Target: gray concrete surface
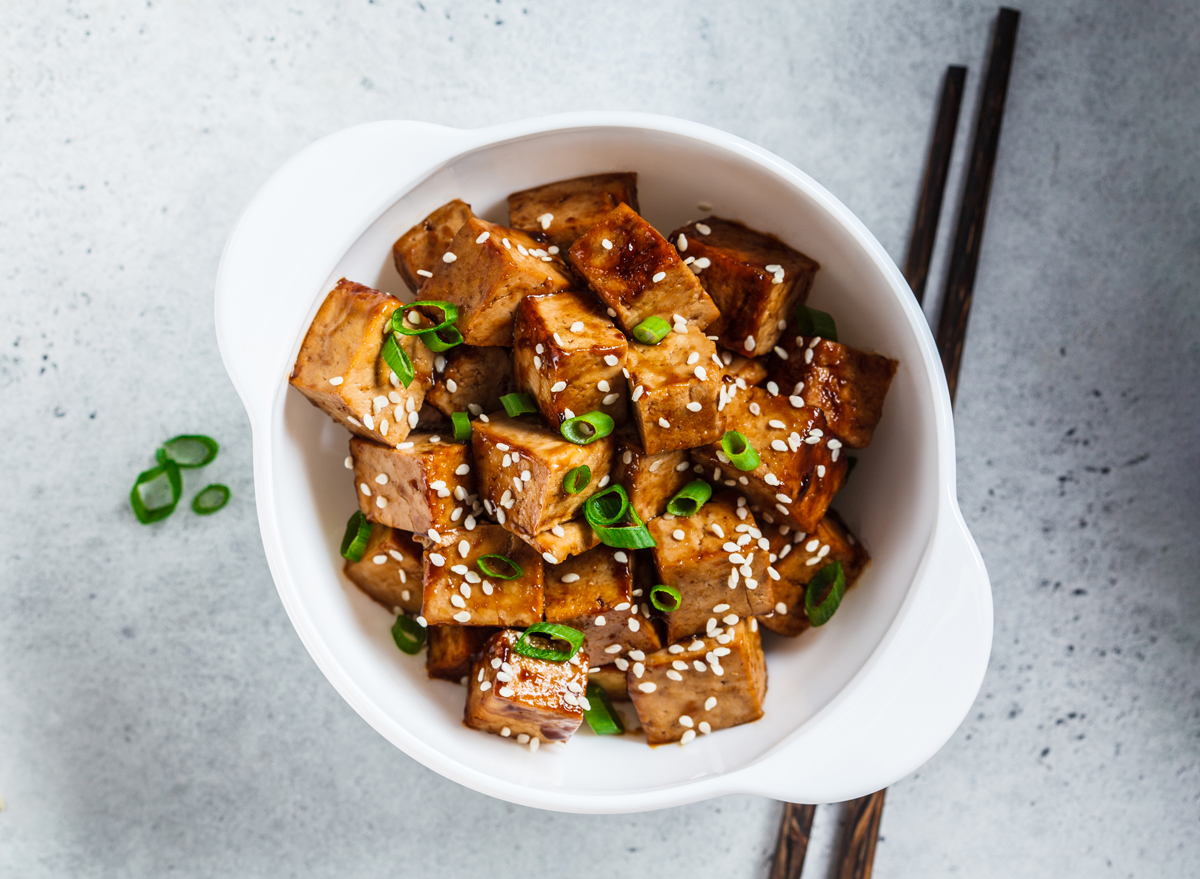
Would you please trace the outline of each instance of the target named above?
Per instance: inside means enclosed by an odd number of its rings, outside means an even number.
[[[253,509],[248,424],[219,359],[212,328],[212,285],[223,241],[245,199],[282,160],[318,136],[361,121],[407,117],[468,127],[569,108],[637,109],[673,114],[729,129],[792,160],[839,195],[901,260],[941,75],[948,62],[971,67],[959,148],[966,148],[994,7],[984,2],[692,3],[408,2],[72,2],[7,2],[0,14],[0,327],[0,785],[0,874],[6,877],[627,875],[764,877],[780,806],[739,797],[645,815],[596,818],[539,813],[478,796],[425,770],[377,736],[328,686],[290,628],[265,565]],[[995,581],[996,635],[992,665],[972,715],[934,760],[889,791],[876,877],[1182,877],[1200,873],[1200,543],[1197,539],[1200,225],[1200,14],[1192,1],[1027,3],[1025,7],[959,397],[959,495]],[[160,440],[183,431],[211,432],[225,450],[204,476],[231,484],[235,500],[210,520],[183,513],[152,529],[135,524],[124,498]]]

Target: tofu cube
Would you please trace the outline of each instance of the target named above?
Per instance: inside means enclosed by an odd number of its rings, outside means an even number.
[[[724,365],[724,376],[727,381],[737,382],[740,378],[744,387],[761,384],[768,376],[768,371],[762,359],[745,357],[724,349],[720,354],[721,359]]]
[[[518,304],[526,295],[556,292],[573,285],[562,263],[548,253],[543,244],[524,232],[513,230],[469,216],[421,291],[421,299],[448,301],[459,308],[457,327],[469,346],[511,346],[515,312]],[[431,318],[441,313],[433,311]]]
[[[416,376],[408,388],[390,378],[394,375],[380,354],[390,326],[391,314],[401,303],[391,295],[342,279],[323,301],[306,334],[289,380],[308,400],[358,436],[393,445],[404,440],[417,421],[416,414],[433,379],[431,352],[414,337],[403,337],[401,345],[413,361]]]
[[[532,739],[541,742],[565,742],[577,730],[583,719],[588,672],[587,656],[581,649],[567,663],[535,659],[517,653],[513,648],[521,636],[521,632],[505,629],[493,635],[474,664],[468,687],[464,721],[468,727],[526,742]]]
[[[624,486],[635,511],[644,522],[663,514],[670,499],[692,480],[690,459],[687,450],[673,450],[651,455],[646,454],[636,431],[627,427],[614,433],[615,441],[612,480]]]
[[[426,628],[427,638],[426,669],[428,677],[450,681],[454,683],[465,683],[471,671],[473,663],[490,637],[498,630],[494,627],[453,625],[449,626],[437,626],[431,625]]]
[[[677,741],[685,745],[696,736],[754,721],[762,717],[767,685],[766,665],[756,621],[752,618],[724,629],[716,636],[693,639],[647,655],[640,677],[632,667],[627,674],[628,692],[650,745]]]
[[[772,378],[784,390],[798,396],[809,406],[820,409],[824,414],[830,430],[851,448],[867,447],[880,418],[884,401],[899,362],[881,355],[865,352],[819,337],[789,336],[786,341],[771,355],[768,368]]]
[[[724,432],[724,420],[719,407],[723,371],[714,344],[699,331],[692,329],[685,333],[671,332],[655,346],[630,341],[627,361],[631,403],[644,450],[648,454],[691,448],[719,440]]]
[[[722,347],[747,356],[756,356],[770,351],[781,336],[795,306],[805,302],[819,264],[775,237],[733,221],[710,217],[675,230],[670,239],[689,263],[720,312],[720,316],[708,329],[708,334],[719,336]]]
[[[547,562],[556,564],[583,553],[601,544],[599,537],[585,519],[577,519],[556,525],[536,535],[529,537],[521,536],[526,542],[540,553]]]
[[[446,437],[425,433],[416,433],[394,448],[356,438],[351,440],[350,449],[360,509],[369,520],[406,531],[424,534],[431,529],[438,531],[461,527],[468,516],[479,513],[473,462],[468,444],[448,442]]]
[[[630,698],[627,686],[626,673],[613,664],[601,666],[592,666],[589,670],[589,684],[597,684],[606,692],[610,700],[627,702]],[[593,657],[592,662],[599,661]]]
[[[499,347],[480,347],[461,345],[435,358],[435,366],[440,362],[443,368],[436,371],[432,386],[426,395],[426,402],[448,418],[456,412],[466,412],[473,417],[501,408],[500,397],[512,391],[514,386],[511,354],[507,349]]]
[[[719,317],[719,311],[690,268],[685,265],[674,247],[628,205],[622,204],[583,234],[570,248],[571,262],[608,309],[621,328],[628,333],[645,318],[657,315],[671,323],[675,314],[702,330]]]
[[[400,610],[412,614],[419,613],[421,605],[423,569],[421,561],[422,547],[414,541],[411,534],[378,524],[374,524],[361,560],[357,562],[346,560],[343,566],[344,574],[368,596],[390,611]]]
[[[527,297],[518,305],[514,333],[513,363],[518,387],[533,397],[547,422],[555,427],[573,416],[599,411],[611,416],[618,425],[628,419],[628,388],[622,373],[628,346],[626,338],[604,314],[592,295],[579,292],[565,292]]]
[[[470,205],[460,200],[456,199],[438,208],[398,239],[393,246],[393,259],[400,276],[414,293],[420,290],[449,249],[456,233],[473,214]]]
[[[628,651],[654,651],[662,645],[651,621],[642,615],[633,596],[634,582],[633,567],[635,558],[629,552],[601,546],[545,570],[545,621],[568,625],[585,633],[583,648],[594,662],[608,662]]]
[[[842,564],[848,591],[855,583],[871,559],[866,550],[836,513],[831,509],[813,534],[808,534],[785,526],[768,526],[767,531],[772,555],[776,557],[771,565],[780,577],[773,582],[775,604],[773,612],[759,617],[760,623],[773,631],[786,636],[796,636],[810,626],[804,607],[804,597],[807,585],[817,571],[836,561]]]
[[[543,619],[543,561],[537,553],[505,529],[488,522],[479,522],[470,531],[464,528],[439,534],[436,542],[429,534],[423,542],[427,546],[423,556],[423,590],[422,615],[429,625],[526,626]],[[514,579],[503,579],[485,574],[477,562],[483,555],[502,555],[520,566],[522,573]],[[484,562],[495,572],[509,573],[509,568],[495,558]]]
[[[611,436],[583,445],[571,443],[533,418],[513,419],[499,412],[473,423],[472,446],[481,498],[489,513],[504,527],[526,539],[532,538],[553,527],[574,518],[587,498],[599,490],[599,484],[609,473],[613,448]],[[587,488],[577,494],[570,494],[563,488],[563,480],[569,471],[580,465],[588,465],[593,477]]]
[[[609,173],[563,180],[514,193],[508,197],[509,225],[514,228],[543,234],[551,244],[565,251],[584,233],[622,203],[629,205],[634,211],[638,210],[637,173]]]
[[[657,544],[653,552],[661,583],[675,587],[681,594],[680,608],[663,615],[667,626],[667,642],[672,643],[695,633],[712,632],[746,618],[771,611],[774,604],[772,582],[768,575],[768,553],[766,543],[745,500],[733,491],[720,491],[692,517],[662,516],[649,522],[648,527]]]
[[[743,472],[733,467],[718,442],[691,451],[692,459],[709,469],[707,475],[727,486],[736,486],[759,506],[780,515],[786,524],[804,531],[815,531],[833,497],[844,482],[847,463],[840,440],[831,433],[820,410],[804,406],[800,398],[775,395],[768,389],[753,387],[741,390],[733,386],[725,386],[735,394],[724,406],[725,421],[742,433],[761,458],[760,466],[751,471]]]

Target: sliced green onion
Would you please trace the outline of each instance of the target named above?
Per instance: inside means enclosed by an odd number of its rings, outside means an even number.
[[[582,445],[589,444],[611,434],[615,426],[614,418],[602,412],[595,411],[568,419],[561,424],[560,429],[562,436],[570,442]]]
[[[392,327],[393,331],[402,335],[419,336],[447,328],[454,324],[458,317],[458,307],[448,302],[430,300],[428,301],[419,301],[399,306],[392,314]],[[417,327],[408,322],[405,318],[406,312],[417,307],[431,307],[441,310],[443,317],[442,322],[428,327]]]
[[[443,352],[463,343],[464,338],[459,330],[453,325],[440,330],[430,330],[421,334],[420,338],[429,349],[436,353]],[[446,333],[446,338],[441,337],[440,333]]]
[[[832,617],[838,608],[846,588],[844,572],[840,562],[835,561],[819,570],[808,583],[805,591],[804,606],[811,625],[815,627],[823,625]],[[826,587],[830,587],[827,596],[817,605],[817,598]]]
[[[592,496],[584,505],[585,517],[595,533],[605,545],[616,548],[631,549],[656,547],[656,542],[630,503],[624,487],[619,484],[615,484]],[[630,524],[617,525],[627,518]]]
[[[644,523],[615,527],[592,524],[592,529],[604,545],[614,548],[625,549],[635,549],[652,548],[658,545]]]
[[[200,491],[194,498],[192,502],[192,510],[199,515],[209,515],[223,508],[229,501],[231,494],[230,488],[222,484],[210,484]]]
[[[694,480],[689,483],[668,502],[667,511],[671,514],[678,517],[689,517],[695,514],[712,496],[712,486],[703,480]]]
[[[395,644],[402,652],[408,655],[416,655],[425,644],[427,635],[426,630],[415,619],[401,614],[396,620],[391,630]]]
[[[847,467],[843,482],[843,487],[858,464],[858,458],[855,456],[847,456]]]
[[[415,377],[415,369],[411,359],[408,354],[398,343],[394,334],[389,334],[382,348],[381,354],[386,363],[406,388],[411,384]]]
[[[656,316],[651,316],[642,321],[632,329],[632,334],[637,341],[646,344],[658,344],[671,330],[671,326],[663,318]]]
[[[130,494],[130,502],[138,521],[143,524],[149,524],[164,519],[173,512],[182,494],[182,480],[179,465],[168,457],[159,466],[143,472],[138,475]]]
[[[512,648],[514,652],[531,658],[555,662],[564,662],[570,660],[578,651],[584,642],[584,634],[577,629],[557,623],[535,623],[527,628]],[[536,634],[544,635],[551,639],[564,642],[569,646],[570,650],[559,650],[539,647],[527,639]]]
[[[614,708],[606,691],[598,683],[588,683],[586,691],[586,696],[589,707],[584,711],[584,717],[592,731],[599,735],[619,735],[624,733],[625,729],[619,714]]]
[[[478,568],[486,576],[504,580],[511,580],[519,578],[525,573],[521,565],[506,556],[498,554],[487,554],[479,557],[476,562]],[[515,573],[502,573],[495,570],[488,561],[493,559],[509,566]]]
[[[595,494],[585,502],[584,509],[586,519],[592,525],[613,525],[623,520],[626,512],[630,510],[630,504],[628,496],[623,486],[616,483]]]
[[[570,470],[563,479],[563,487],[566,492],[570,494],[577,494],[584,490],[590,483],[591,479],[591,471],[589,465],[580,465]]]
[[[501,396],[500,401],[509,417],[517,417],[526,414],[535,413],[539,410],[532,398],[528,394],[518,393],[512,393]]]
[[[218,442],[204,435],[180,435],[165,442],[155,453],[157,462],[162,465],[167,459],[173,460],[181,469],[202,468],[215,459],[219,450]]]
[[[454,412],[451,417],[453,432],[453,440],[457,442],[463,442],[469,440],[471,436],[472,430],[470,419],[468,413],[462,412]]]
[[[673,586],[661,584],[652,587],[650,595],[652,605],[658,610],[665,613],[669,613],[677,610],[681,607],[682,599],[680,591]]]
[[[739,432],[731,430],[726,432],[722,438],[720,444],[723,451],[737,469],[744,471],[752,471],[760,465],[761,459],[758,453],[749,443],[745,436]]]
[[[838,341],[836,323],[830,314],[804,305],[799,305],[796,312],[799,334],[813,338],[817,336],[834,342]]]
[[[358,562],[362,559],[372,528],[362,511],[357,511],[349,518],[341,546],[341,556],[353,562]]]

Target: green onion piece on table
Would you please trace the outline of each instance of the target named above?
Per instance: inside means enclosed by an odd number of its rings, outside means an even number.
[[[165,442],[156,452],[156,459],[160,465],[168,459],[174,461],[180,468],[187,469],[204,467],[216,458],[219,450],[219,444],[210,437],[202,435],[180,435]]]
[[[586,696],[589,706],[585,711],[584,717],[591,729],[598,735],[619,735],[624,733],[625,729],[619,714],[614,708],[606,691],[599,685],[595,683],[588,683],[586,691]]]
[[[383,345],[381,352],[383,358],[389,367],[396,375],[400,382],[407,388],[415,378],[415,369],[411,359],[405,350],[399,346],[394,334],[389,334]]]
[[[651,316],[642,321],[632,329],[632,334],[637,341],[646,344],[658,344],[671,330],[671,326],[663,318],[656,316]]]
[[[692,480],[668,502],[667,511],[671,514],[678,517],[689,517],[695,514],[712,496],[712,486],[703,480]]]
[[[223,508],[229,501],[232,492],[228,487],[222,484],[210,484],[197,493],[192,502],[192,510],[199,515],[209,515]]]
[[[149,524],[164,519],[173,512],[182,494],[182,479],[179,466],[168,457],[159,466],[139,474],[130,493],[130,502],[138,521],[143,524]]]
[[[758,453],[749,443],[745,436],[739,432],[731,430],[725,433],[720,442],[722,450],[736,468],[742,471],[752,471],[760,465],[761,459]]]
[[[602,412],[594,411],[565,420],[560,427],[561,435],[569,441],[576,444],[585,445],[605,437],[612,433],[615,423],[612,417]]]
[[[805,591],[804,606],[811,625],[815,627],[823,625],[832,617],[838,608],[846,588],[844,572],[840,562],[835,561],[819,570],[808,583]],[[817,599],[828,587],[828,593],[818,605]]]
[[[457,442],[464,442],[470,439],[472,431],[470,419],[468,414],[464,412],[454,412],[451,417],[453,432],[453,439]]]
[[[451,327],[456,321],[458,317],[458,307],[448,302],[431,300],[404,304],[393,311],[391,320],[393,331],[402,335],[419,336]],[[406,319],[406,314],[417,307],[436,308],[442,312],[443,318],[441,322],[427,327],[418,327]]]
[[[678,610],[682,604],[681,592],[675,587],[663,584],[652,586],[650,597],[652,605],[661,612],[668,613]]]
[[[558,623],[536,623],[528,627],[512,648],[514,652],[531,658],[555,662],[564,662],[570,660],[578,651],[583,644],[584,636],[579,630]],[[556,641],[566,642],[568,650],[539,647],[528,639],[532,635],[543,635]]]
[[[532,398],[528,394],[518,393],[512,393],[501,396],[500,401],[509,417],[517,417],[526,414],[537,413],[538,409]]]
[[[487,554],[477,558],[476,565],[485,576],[503,580],[512,580],[521,577],[524,573],[523,567],[513,560],[503,555],[497,554]],[[494,568],[490,560],[495,560],[499,563],[511,567],[512,573],[500,572]]]
[[[577,494],[584,490],[590,483],[591,479],[591,471],[589,465],[580,465],[570,470],[563,479],[563,487],[566,492],[570,494]]]
[[[408,655],[414,655],[420,652],[426,641],[427,635],[426,630],[414,619],[403,614],[398,616],[391,630],[395,644],[402,652]]]
[[[349,518],[341,546],[341,556],[353,562],[361,561],[371,532],[371,525],[361,511],[357,511]]]
[[[456,326],[450,326],[440,330],[429,330],[421,334],[420,338],[431,351],[438,353],[446,351],[463,343],[464,338]],[[446,338],[442,337],[441,333],[446,333]]]
[[[798,329],[801,335],[812,337],[820,337],[834,342],[838,341],[836,324],[831,314],[799,304],[796,311]]]

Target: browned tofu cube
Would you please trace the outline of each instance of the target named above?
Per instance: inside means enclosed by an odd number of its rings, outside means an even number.
[[[473,216],[470,205],[456,199],[437,209],[398,239],[393,246],[393,261],[402,278],[412,291],[419,291],[441,261],[443,256],[450,248],[453,238],[469,217]]]
[[[646,657],[641,675],[636,665],[627,672],[628,691],[650,745],[678,741],[685,745],[696,736],[754,721],[762,717],[767,685],[767,671],[756,620],[752,618],[729,627],[713,637],[698,638],[658,651]]]
[[[421,561],[422,547],[414,541],[411,534],[378,524],[374,524],[361,560],[357,562],[346,560],[343,567],[344,574],[367,595],[390,611],[400,610],[409,613],[418,613],[421,606],[423,569]]]
[[[360,509],[371,521],[423,535],[431,529],[438,531],[461,527],[467,516],[475,513],[477,500],[473,461],[467,444],[446,441],[447,437],[424,433],[415,433],[394,448],[355,438],[351,440],[350,448]]]
[[[481,499],[488,511],[502,526],[527,539],[573,518],[588,498],[597,491],[609,473],[613,449],[611,436],[585,445],[573,444],[531,417],[511,418],[499,412],[473,423],[472,447]],[[569,471],[581,465],[588,465],[593,479],[579,494],[570,494],[563,488],[563,480]]]
[[[481,522],[469,530],[464,528],[439,534],[436,543],[429,534],[424,540],[422,615],[429,625],[509,626],[528,626],[543,619],[543,561],[537,553],[505,529],[488,522]],[[504,579],[487,574],[477,563],[484,555],[500,555],[515,562],[522,572],[514,578]],[[514,572],[499,559],[485,559],[485,565],[495,573],[508,574]]]
[[[765,388],[751,387],[737,392],[724,406],[725,423],[736,428],[759,454],[762,463],[754,470],[743,472],[733,467],[717,442],[691,451],[692,459],[708,468],[707,476],[726,485],[736,485],[760,507],[779,513],[785,523],[805,531],[815,531],[833,497],[844,482],[847,463],[840,441],[830,433],[820,410],[804,406],[800,398],[775,395]]]
[[[589,669],[589,684],[595,684],[601,687],[606,693],[611,701],[630,701],[626,678],[627,672],[619,669],[613,663],[599,667],[593,666]]]
[[[636,430],[626,428],[616,432],[612,476],[613,481],[624,486],[636,513],[645,522],[664,513],[670,499],[692,479],[689,457],[686,450],[673,450],[651,455],[645,453]]]
[[[623,203],[629,205],[634,211],[638,210],[637,173],[609,173],[563,180],[514,193],[508,197],[509,225],[514,228],[544,234],[551,244],[565,251],[586,231]]]
[[[628,333],[646,317],[658,316],[673,324],[675,315],[702,330],[719,317],[719,311],[690,268],[685,265],[674,247],[628,205],[622,204],[582,235],[570,248],[571,262],[607,307],[619,326]]]
[[[531,294],[556,292],[572,286],[565,267],[529,234],[470,216],[459,230],[447,252],[421,291],[421,299],[447,301],[459,307],[457,326],[469,346],[511,346],[515,311],[522,298]]]
[[[599,545],[601,540],[586,520],[577,519],[556,525],[536,535],[530,537],[520,536],[546,559],[554,558],[557,563],[585,552]]]
[[[708,329],[708,334],[719,336],[722,347],[749,356],[770,352],[781,336],[796,305],[805,302],[819,264],[772,235],[752,229],[738,222],[710,217],[675,230],[670,238],[694,271],[720,311],[720,316]]]
[[[787,393],[799,396],[809,406],[820,409],[824,414],[830,429],[850,448],[862,448],[868,445],[881,416],[884,400],[899,362],[881,355],[865,352],[826,339],[790,335],[769,360],[771,378]]]
[[[774,605],[772,582],[767,575],[768,555],[766,543],[745,500],[733,491],[723,491],[713,496],[693,517],[662,516],[649,522],[648,527],[657,544],[653,552],[661,583],[675,587],[681,594],[680,608],[664,615],[667,627],[667,642],[675,642],[693,633],[714,632],[723,625],[732,625],[745,618],[768,612]]]
[[[785,636],[796,636],[810,626],[804,605],[806,586],[818,570],[836,561],[842,563],[847,590],[853,586],[870,560],[868,553],[837,514],[831,509],[813,534],[806,534],[784,525],[767,527],[768,537],[774,559],[772,566],[779,576],[773,583],[775,605],[772,612],[759,617],[760,622],[769,629]]]
[[[685,333],[671,332],[655,346],[630,341],[627,360],[631,403],[644,450],[648,454],[691,448],[718,440],[724,434],[724,420],[719,409],[722,369],[714,344],[699,331],[692,329]]]
[[[724,375],[727,381],[735,382],[740,379],[745,387],[761,384],[767,377],[768,373],[766,367],[761,359],[745,357],[726,350],[719,353],[724,366]]]
[[[602,546],[557,565],[547,567],[545,573],[545,621],[568,625],[585,633],[583,648],[595,662],[605,662],[630,651],[654,651],[662,645],[650,621],[641,615],[637,602],[633,596],[634,582],[633,570],[634,558],[629,552]]]
[[[435,358],[435,367],[439,362],[443,368],[436,370],[433,384],[426,396],[426,402],[448,418],[456,412],[466,412],[473,417],[501,408],[500,397],[513,390],[512,358],[509,350],[499,347],[480,347],[461,345]]]
[[[607,414],[619,425],[628,418],[628,389],[622,373],[628,346],[626,338],[604,314],[593,296],[580,292],[566,292],[526,297],[518,307],[514,335],[513,363],[518,387],[533,397],[546,421],[555,427],[571,417],[597,411]]]
[[[432,380],[432,354],[416,337],[403,337],[401,344],[412,360],[417,375],[407,389],[402,385],[380,355],[389,328],[392,313],[401,303],[391,295],[342,279],[324,300],[306,333],[289,382],[315,405],[358,436],[393,445],[404,440],[417,421],[416,413]]]
[[[437,626],[431,625],[426,628],[427,636],[426,669],[428,677],[446,680],[456,683],[466,683],[474,661],[490,637],[498,630],[494,627],[476,626]]]
[[[588,675],[587,656],[580,650],[566,663],[535,659],[517,653],[513,648],[521,636],[521,632],[505,629],[493,635],[476,661],[467,684],[468,692],[464,721],[468,727],[530,743],[536,749],[534,742],[565,742],[577,730],[583,720]]]

